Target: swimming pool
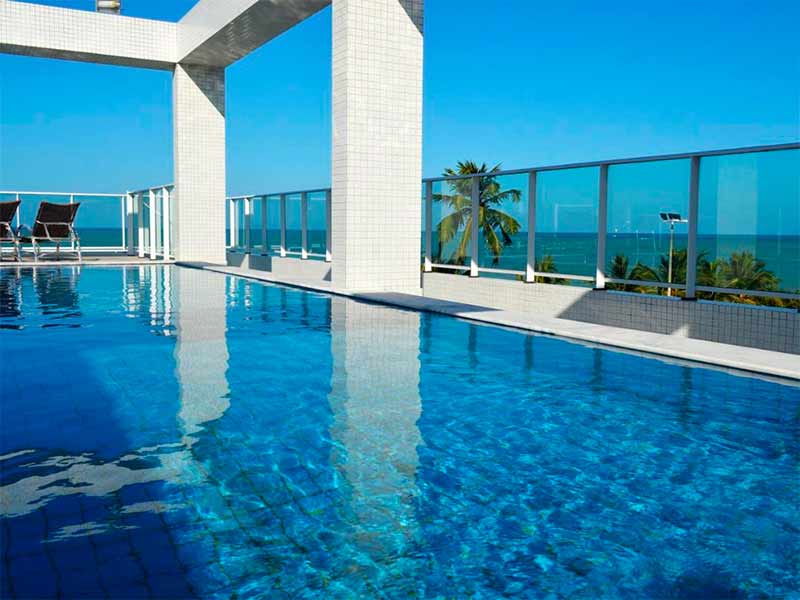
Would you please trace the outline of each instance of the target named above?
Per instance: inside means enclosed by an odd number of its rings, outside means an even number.
[[[320,295],[179,267],[146,266],[129,268],[0,269],[0,500],[2,504],[2,597],[222,598],[481,597],[779,597],[799,590],[800,510],[796,497],[800,462],[800,391],[795,387],[431,315]]]

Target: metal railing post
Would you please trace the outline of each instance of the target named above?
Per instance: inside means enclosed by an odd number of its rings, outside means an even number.
[[[535,245],[536,237],[536,191],[537,175],[536,171],[531,171],[529,174],[527,215],[528,219],[527,244],[527,253],[525,283],[535,283],[536,259]]]
[[[287,254],[286,239],[286,226],[287,222],[286,215],[286,194],[281,194],[280,197],[280,256],[285,258]]]
[[[156,234],[156,255],[163,254],[163,237],[161,217],[163,210],[163,190],[155,190],[155,197],[156,201],[155,206],[155,214],[156,222],[155,226]]]
[[[269,252],[267,230],[268,232],[268,222],[267,215],[268,201],[266,196],[261,198],[262,205],[261,222],[261,232],[262,254],[267,255]]]
[[[16,214],[16,226],[18,230],[21,224],[20,221],[21,218],[20,215],[21,211],[18,207],[22,205],[18,205],[17,211]],[[20,202],[20,195],[19,193],[15,193],[15,200],[16,202]]]
[[[302,192],[301,195],[301,260],[307,260],[308,256],[307,215],[308,204],[307,199],[307,192]]]
[[[688,218],[687,266],[685,300],[692,300],[696,299],[697,266],[697,240],[699,205],[699,192],[700,160],[700,156],[692,156],[691,161]]]
[[[609,167],[606,163],[600,166],[598,219],[597,230],[597,251],[596,264],[595,289],[600,290],[605,289],[606,285],[605,269],[606,263],[607,218],[608,176],[608,171]]]
[[[471,177],[471,212],[470,263],[470,277],[479,277],[479,258],[478,254],[479,250],[479,245],[478,241],[480,220],[480,183],[481,175]]]
[[[171,248],[170,229],[171,225],[170,212],[171,197],[168,188],[164,187],[162,191],[162,236],[163,260],[169,260],[171,253]]]
[[[70,239],[70,249],[73,253],[75,250],[75,243],[74,239]],[[70,193],[69,198],[69,204],[74,204],[74,195]]]
[[[250,232],[251,226],[251,204],[252,206],[251,198],[245,198],[242,200],[244,207],[244,237],[245,251],[247,254],[251,253],[251,236]]]
[[[425,185],[424,213],[425,217],[424,222],[424,272],[432,272],[432,220],[433,182],[428,181]]]
[[[332,250],[331,246],[332,242],[332,197],[331,190],[326,190],[325,194],[326,212],[326,241],[325,262],[332,263]]]
[[[145,242],[143,218],[144,212],[144,197],[143,193],[139,193],[136,197],[137,213],[137,226],[138,232],[137,236],[138,240],[138,258],[145,258]]]
[[[156,193],[152,188],[149,192],[150,207],[149,205],[149,257],[151,260],[155,260],[157,256],[157,225],[156,202]]]
[[[125,197],[125,209],[126,219],[125,223],[126,235],[126,252],[128,256],[133,256],[135,252],[134,243],[134,198],[129,192]]]
[[[237,228],[236,223],[236,201],[233,199],[228,200],[229,206],[229,225],[230,231],[229,236],[230,246],[232,249],[236,247]]]

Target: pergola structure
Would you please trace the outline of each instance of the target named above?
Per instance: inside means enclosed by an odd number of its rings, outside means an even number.
[[[422,75],[423,35],[423,0],[201,0],[177,23],[66,9],[13,0],[0,0],[0,52],[59,59],[166,70],[173,72],[174,196],[173,244],[178,261],[225,263],[225,67],[332,3],[333,50],[332,224],[334,254],[331,278],[342,289],[410,291],[419,290]]]

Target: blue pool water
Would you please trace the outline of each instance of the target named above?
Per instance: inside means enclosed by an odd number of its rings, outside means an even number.
[[[150,267],[0,270],[0,482],[3,598],[470,598],[680,598],[792,597],[800,587],[800,509],[797,497],[800,456],[800,394],[798,388],[434,316],[301,292],[189,269]]]

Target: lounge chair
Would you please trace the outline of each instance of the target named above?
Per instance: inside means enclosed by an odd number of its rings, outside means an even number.
[[[11,242],[13,246],[13,255],[16,261],[20,261],[19,237],[12,224],[21,201],[11,201],[9,202],[0,202],[0,257],[2,254],[2,244],[5,242]]]
[[[38,260],[41,250],[41,242],[48,241],[56,244],[56,256],[60,256],[60,247],[63,242],[74,244],[78,259],[81,260],[80,240],[73,225],[80,203],[64,204],[58,204],[42,201],[39,206],[37,215],[33,227],[22,226],[31,232],[30,237],[21,237],[19,242],[32,244],[34,253],[34,260]]]

